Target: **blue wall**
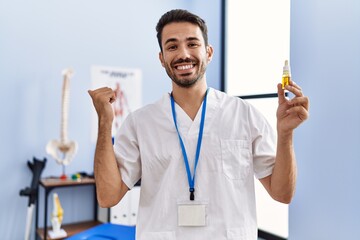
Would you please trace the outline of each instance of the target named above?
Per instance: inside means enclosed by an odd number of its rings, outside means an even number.
[[[30,184],[31,176],[25,162],[33,156],[40,158],[47,157],[44,148],[48,141],[59,136],[61,69],[70,66],[77,72],[71,84],[71,99],[69,131],[69,138],[79,142],[79,151],[76,158],[67,169],[68,174],[80,171],[92,172],[92,161],[94,146],[90,139],[92,106],[86,91],[91,87],[90,66],[94,64],[143,69],[143,104],[151,102],[170,89],[170,82],[157,59],[158,49],[154,27],[161,14],[172,8],[186,8],[203,16],[209,24],[210,40],[215,48],[215,57],[208,70],[209,85],[219,89],[220,67],[220,0],[211,2],[203,1],[160,0],[154,1],[140,0],[128,1],[118,0],[98,1],[90,0],[84,1],[0,0],[0,75],[1,89],[0,94],[1,118],[0,131],[1,175],[0,224],[1,239],[22,239],[24,233],[27,199],[18,196],[19,190]],[[296,133],[295,141],[299,172],[296,196],[290,207],[290,240],[355,239],[360,221],[360,197],[357,173],[360,168],[360,113],[358,89],[360,85],[360,0],[303,0],[292,2],[291,60],[293,76],[302,86],[311,99],[311,118]],[[80,190],[58,190],[65,212],[65,222],[91,218],[91,188]],[[43,176],[59,175],[62,168],[49,158]]]
[[[157,58],[159,50],[156,37],[155,26],[160,16],[167,11],[174,8],[184,8],[199,14],[208,22],[210,43],[214,44],[215,56],[208,70],[209,85],[218,89],[220,84],[220,0],[213,1],[210,5],[206,1],[156,0],[158,1],[138,0],[129,1],[119,0],[96,1],[92,0],[56,0],[52,1],[36,0],[0,0],[0,76],[1,86],[0,97],[1,115],[0,134],[1,166],[0,231],[1,239],[22,239],[24,234],[27,204],[27,199],[19,196],[19,190],[30,185],[31,174],[25,163],[34,156],[42,159],[47,156],[48,162],[42,177],[61,175],[61,166],[45,154],[45,146],[50,139],[59,139],[60,105],[62,80],[61,70],[71,66],[75,71],[75,75],[71,82],[70,104],[69,139],[75,140],[80,144],[77,156],[67,168],[67,173],[71,174],[80,171],[92,172],[94,143],[90,141],[92,104],[86,90],[91,89],[90,65],[116,66],[130,68],[141,68],[143,75],[143,103],[146,104],[154,101],[171,89],[171,83]],[[90,199],[93,193],[91,187],[57,190],[65,212],[64,223],[90,219],[93,213]],[[41,226],[43,221],[41,208],[40,214]]]
[[[359,239],[360,215],[360,192],[359,188],[360,150],[360,96],[358,92],[360,87],[360,0],[303,0],[291,2],[291,59],[293,76],[302,86],[311,99],[310,120],[297,131],[295,143],[298,161],[298,180],[296,196],[290,207],[290,219],[289,234],[291,240],[354,239]]]

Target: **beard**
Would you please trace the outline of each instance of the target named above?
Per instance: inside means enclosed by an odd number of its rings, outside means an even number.
[[[180,87],[187,88],[189,88],[196,84],[199,80],[203,78],[206,71],[206,64],[205,66],[204,61],[202,62],[196,62],[188,58],[184,60],[180,59],[176,61],[171,64],[165,64],[165,68],[168,76],[171,78],[174,83]],[[172,71],[172,67],[171,66],[180,63],[186,63],[199,64],[199,68],[195,74],[194,76],[190,76],[194,74],[188,73],[187,73],[180,75],[180,77],[176,76],[176,74]]]

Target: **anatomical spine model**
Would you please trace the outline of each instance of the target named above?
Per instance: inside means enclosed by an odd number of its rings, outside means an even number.
[[[77,152],[78,146],[77,142],[68,140],[68,134],[67,130],[68,124],[68,119],[69,97],[69,90],[70,80],[74,72],[70,69],[64,69],[62,72],[63,77],[62,98],[61,120],[60,135],[60,140],[52,140],[47,144],[46,149],[47,153],[55,159],[57,163],[63,165],[63,173],[62,178],[66,178],[64,167],[71,162]]]

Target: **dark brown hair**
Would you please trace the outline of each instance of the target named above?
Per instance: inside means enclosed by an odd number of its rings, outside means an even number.
[[[208,32],[206,24],[204,20],[198,16],[189,12],[186,10],[179,9],[175,9],[167,12],[160,18],[156,26],[157,36],[158,41],[161,51],[163,51],[161,41],[162,43],[162,32],[164,27],[168,24],[176,22],[188,22],[193,24],[198,25],[202,33],[204,39],[205,45],[206,47],[208,44],[208,39],[207,32]]]

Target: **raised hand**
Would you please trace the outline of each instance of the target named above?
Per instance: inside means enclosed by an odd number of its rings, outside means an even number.
[[[116,94],[112,89],[107,87],[103,87],[95,90],[89,90],[88,92],[91,97],[95,108],[99,118],[99,120],[103,120],[112,122],[114,117],[114,114],[113,109],[111,105],[115,100],[116,98]]]
[[[285,89],[283,89],[281,84],[278,84],[278,102],[279,104],[277,112],[277,128],[279,133],[290,133],[302,123],[309,117],[309,101],[308,97],[303,94],[301,87],[291,80],[290,80],[288,85],[285,86]],[[285,96],[285,90],[287,90],[295,95],[292,99],[287,99]]]

